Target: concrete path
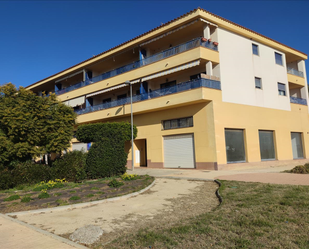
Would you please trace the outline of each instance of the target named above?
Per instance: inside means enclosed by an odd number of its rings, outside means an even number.
[[[7,249],[66,249],[87,248],[74,243],[62,238],[41,230],[32,227],[19,221],[1,214],[0,215],[0,248]]]
[[[94,225],[99,226],[103,229],[104,233],[108,233],[117,230],[117,229],[130,228],[130,220],[134,220],[138,218],[151,219],[157,214],[165,210],[170,210],[172,207],[172,202],[171,200],[191,193],[196,187],[201,186],[204,182],[182,180],[162,179],[157,179],[153,187],[148,191],[135,197],[125,200],[121,200],[113,202],[98,204],[94,205],[90,203],[88,207],[78,208],[68,210],[50,209],[46,212],[36,213],[31,211],[27,212],[15,213],[18,219],[32,225],[56,234],[65,234],[72,233],[77,229],[89,225]],[[214,194],[216,186],[208,193],[216,199]]]
[[[279,184],[302,185],[309,185],[309,174],[301,174],[279,173],[285,171],[291,169],[295,166],[277,166],[275,167],[259,168],[255,168],[239,170],[232,170],[210,171],[206,170],[168,169],[158,169],[140,168],[136,168],[133,173],[135,174],[142,175],[147,174],[151,176],[158,177],[172,178],[210,180],[218,179],[227,180],[268,183]],[[128,170],[131,174],[133,172]]]

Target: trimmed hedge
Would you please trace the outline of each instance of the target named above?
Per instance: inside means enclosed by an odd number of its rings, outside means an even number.
[[[73,151],[65,154],[60,158],[56,159],[52,164],[52,169],[51,167],[52,174],[52,178],[55,179],[61,179],[65,178],[68,181],[80,182],[86,178],[86,173],[85,169],[86,163],[86,159],[87,153],[83,151]]]
[[[76,134],[78,141],[86,143],[93,142],[93,143],[88,153],[86,161],[86,171],[88,178],[97,178],[115,176],[123,174],[126,170],[127,157],[128,155],[125,151],[125,141],[131,140],[131,127],[130,123],[123,123],[101,123],[82,125],[78,127]],[[134,125],[134,139],[137,135],[137,129]]]

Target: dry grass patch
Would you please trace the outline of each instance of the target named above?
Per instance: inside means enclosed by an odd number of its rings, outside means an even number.
[[[222,205],[216,208],[211,212],[207,212],[192,218],[183,219],[172,227],[162,225],[161,229],[149,227],[148,229],[141,230],[134,234],[127,234],[103,248],[224,248],[309,248],[309,239],[308,235],[309,221],[308,209],[309,205],[309,186],[300,186],[282,185],[228,181],[222,181],[222,185],[220,191],[224,201]],[[97,244],[94,248],[101,248]]]

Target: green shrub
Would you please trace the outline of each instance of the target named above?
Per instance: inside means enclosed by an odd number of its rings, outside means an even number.
[[[292,169],[290,170],[285,171],[289,173],[304,174],[309,174],[309,164],[304,164],[306,165],[300,165],[296,166]]]
[[[22,198],[21,201],[21,202],[26,203],[27,203],[31,201],[31,197],[26,196]]]
[[[119,140],[115,141],[105,138],[102,138],[100,142],[94,143],[90,149],[86,161],[86,170],[88,177],[93,179],[100,178],[122,175],[126,170],[127,154],[124,149],[124,141],[122,144]]]
[[[7,189],[12,188],[16,185],[14,185],[12,172],[7,169],[2,169],[4,170],[0,171],[0,190],[4,190]]]
[[[50,196],[47,192],[43,192],[39,194],[38,197],[39,199],[43,199],[51,197]]]
[[[43,181],[47,181],[51,179],[51,175],[50,168],[48,165],[41,164],[37,164],[31,161],[28,161],[24,162],[19,162],[15,163],[14,168],[12,171],[14,179],[13,178],[14,183],[14,187],[15,186],[23,184],[32,184],[37,183]]]
[[[82,199],[78,196],[72,196],[72,197],[68,199],[70,200],[77,200]]]
[[[86,177],[85,167],[86,163],[86,159],[87,153],[82,151],[78,151],[74,150],[76,151],[69,152],[63,155],[61,158],[57,159],[53,162],[51,171],[52,171],[53,178],[57,178],[61,179],[64,178],[68,180],[69,181],[79,182],[85,179]]]
[[[121,179],[125,181],[129,181],[137,179],[139,177],[137,175],[133,174],[123,173],[125,174],[121,175]]]
[[[11,201],[20,199],[20,196],[18,195],[14,195],[10,196],[4,199],[4,201]]]
[[[78,127],[76,134],[78,140],[85,143],[94,142],[88,153],[86,161],[86,171],[88,178],[94,179],[97,178],[102,178],[121,175],[126,171],[127,155],[125,151],[125,141],[131,140],[131,125],[128,123],[121,122],[123,123],[101,123],[82,125]],[[134,138],[137,134],[137,130],[134,125]]]
[[[117,188],[123,185],[124,185],[124,183],[116,180],[117,179],[114,179],[108,183],[108,186],[115,188]]]

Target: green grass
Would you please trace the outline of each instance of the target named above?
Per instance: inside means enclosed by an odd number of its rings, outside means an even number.
[[[93,187],[89,190],[99,190],[99,188],[97,187]]]
[[[26,203],[30,202],[31,201],[31,197],[27,196],[24,196],[21,200],[21,202]]]
[[[70,200],[78,200],[82,198],[78,196],[77,196],[73,196],[68,199]]]
[[[45,199],[50,197],[51,196],[47,193],[43,193],[45,192],[41,193],[38,195],[39,200],[40,199]]]
[[[309,203],[309,186],[300,186],[278,185],[255,183],[250,183],[227,181],[222,181],[220,192],[223,198],[223,203],[211,212],[200,215],[189,219],[181,220],[181,216],[179,223],[169,228],[164,228],[164,224],[161,224],[160,228],[150,228],[142,230],[135,234],[127,234],[105,247],[104,248],[300,248],[305,249],[309,248],[309,239],[308,235],[309,219],[308,211]],[[97,248],[103,248],[103,246],[98,245]]]
[[[61,196],[63,194],[61,193],[55,193],[54,196]]]
[[[93,197],[95,195],[93,194],[89,194],[85,196],[88,198]]]
[[[4,201],[12,201],[20,199],[20,196],[18,195],[12,195],[4,199]]]

